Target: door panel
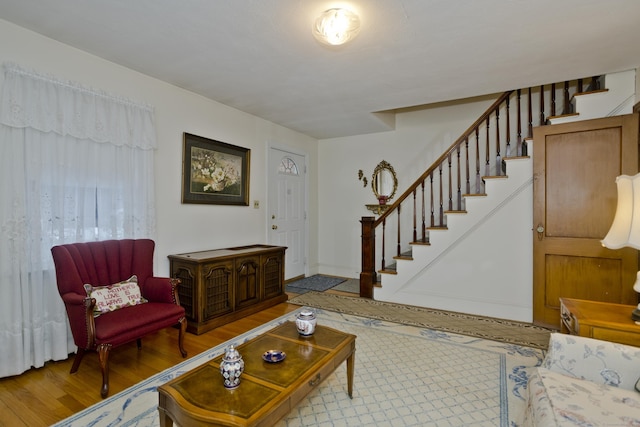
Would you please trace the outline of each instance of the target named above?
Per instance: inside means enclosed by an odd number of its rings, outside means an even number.
[[[603,130],[576,132],[570,134],[548,135],[546,139],[546,184],[546,223],[547,237],[566,237],[596,239],[601,239],[607,232],[614,216],[616,195],[615,191],[611,200],[611,190],[616,178],[620,173],[621,146],[611,141],[620,141],[620,127]],[[580,164],[576,164],[572,159],[579,160]]]
[[[268,205],[269,225],[269,243],[287,247],[285,254],[285,280],[305,275],[306,232],[305,205],[305,157],[296,154],[272,148],[269,157],[269,201]]]
[[[560,328],[559,298],[564,297],[630,304],[636,304],[637,298],[632,288],[638,268],[638,251],[631,248],[608,250],[599,242],[607,233],[614,217],[617,200],[616,176],[623,174],[634,175],[638,170],[638,115],[628,115],[550,126],[544,126],[534,129],[534,248],[533,307],[534,323],[544,326]]]
[[[555,255],[549,254],[546,260],[547,280],[545,304],[548,308],[558,305],[559,298],[570,295],[577,298],[597,301],[618,302],[623,298],[624,288],[630,285],[621,282],[623,264],[620,259],[609,259],[601,257]],[[574,280],[575,272],[580,272],[581,280]]]

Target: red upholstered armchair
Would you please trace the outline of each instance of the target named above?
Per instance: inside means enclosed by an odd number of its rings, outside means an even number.
[[[51,249],[55,266],[58,290],[65,304],[77,351],[70,373],[76,373],[86,351],[97,351],[102,372],[103,382],[101,390],[102,397],[108,396],[109,380],[109,353],[112,348],[134,341],[141,347],[141,338],[146,335],[174,325],[179,325],[179,350],[184,358],[187,354],[183,345],[187,324],[184,308],[179,305],[177,291],[178,279],[153,277],[153,257],[155,242],[148,239],[125,239],[61,245]],[[140,298],[121,304],[131,293],[136,294]],[[96,315],[96,297],[103,311]],[[109,286],[125,281],[127,288]],[[128,282],[135,274],[138,285],[131,285],[135,280]],[[94,293],[95,298],[87,296],[87,288]],[[105,309],[106,302],[115,303]],[[93,287],[107,286],[96,291]]]

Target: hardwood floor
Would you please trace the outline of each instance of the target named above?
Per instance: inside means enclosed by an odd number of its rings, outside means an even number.
[[[44,367],[30,370],[18,376],[0,379],[0,426],[27,426],[31,427],[48,426],[102,400],[100,396],[101,377],[97,354],[88,353],[84,358],[77,373],[73,375],[69,373],[73,360],[73,355],[66,360],[57,362],[47,362]],[[110,396],[115,394],[135,384],[184,360],[179,353],[177,343],[178,331],[170,328],[149,336],[142,340],[142,349],[138,350],[135,342],[114,349],[110,357]],[[220,327],[201,335],[186,334],[185,345],[189,357],[194,356],[208,349],[269,321],[296,310],[299,306],[286,303],[282,303],[232,323]]]

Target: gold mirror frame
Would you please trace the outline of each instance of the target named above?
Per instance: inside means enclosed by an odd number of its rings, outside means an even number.
[[[373,192],[377,199],[379,199],[383,196],[387,196],[385,200],[391,200],[394,196],[397,190],[398,183],[395,171],[389,163],[383,160],[376,167],[373,172],[371,184]],[[391,194],[383,194],[382,191],[388,186],[392,186],[389,192]]]

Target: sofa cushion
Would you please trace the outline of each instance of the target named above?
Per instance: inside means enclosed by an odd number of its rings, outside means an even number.
[[[145,303],[148,301],[142,297],[138,282],[137,276],[133,275],[129,279],[107,286],[94,286],[90,284],[85,284],[84,286],[87,296],[96,300],[96,304],[94,310],[94,317],[104,313],[117,310],[126,307]]]
[[[596,383],[566,375],[540,367],[534,371],[529,380],[525,415],[522,426],[568,426],[627,425],[640,425],[640,394],[633,391]]]

